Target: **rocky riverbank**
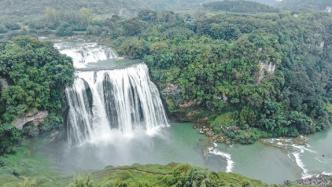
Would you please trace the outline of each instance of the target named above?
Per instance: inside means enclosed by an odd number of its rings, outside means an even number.
[[[316,186],[327,187],[332,186],[332,176],[321,174],[316,176],[315,176],[298,180],[296,182],[297,184],[304,185],[312,185]]]
[[[226,138],[218,134],[215,134],[212,129],[207,126],[203,125],[200,123],[196,123],[194,126],[195,129],[199,130],[200,133],[203,134],[208,137],[211,142],[222,143],[228,143],[226,144],[230,143]]]

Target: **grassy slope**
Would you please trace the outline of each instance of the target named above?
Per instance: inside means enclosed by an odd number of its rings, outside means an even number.
[[[177,185],[183,186],[185,183],[190,184],[194,183],[198,186],[205,184],[212,184],[212,186],[256,186],[258,187],[267,185],[259,181],[240,176],[236,174],[229,173],[213,173],[199,168],[195,168],[191,166],[172,163],[165,166],[159,165],[139,165],[137,164],[132,166],[112,168],[112,167],[103,170],[92,174],[91,177],[92,183],[97,186],[121,186],[121,185],[130,187],[141,186],[166,187],[168,186]],[[202,181],[207,181],[206,183]]]

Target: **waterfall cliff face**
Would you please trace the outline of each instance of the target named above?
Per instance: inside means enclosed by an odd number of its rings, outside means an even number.
[[[97,142],[100,140],[107,141],[115,133],[125,135],[131,134],[138,130],[152,131],[159,127],[168,126],[166,115],[160,97],[159,92],[155,84],[150,80],[147,66],[142,63],[138,63],[125,68],[119,69],[92,71],[86,70],[82,71],[76,71],[76,78],[72,87],[66,89],[66,96],[68,101],[69,109],[67,120],[67,136],[70,144],[81,144],[87,142]],[[97,55],[96,58],[91,58],[90,64],[101,60]],[[78,63],[78,59],[75,59],[76,55],[71,56]],[[70,49],[66,49],[65,54]],[[80,64],[75,67],[81,67]],[[86,62],[80,61],[84,64]],[[88,51],[85,53],[91,53]]]

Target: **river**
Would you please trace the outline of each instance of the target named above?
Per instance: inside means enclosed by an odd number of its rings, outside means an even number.
[[[286,180],[295,180],[300,178],[323,173],[328,174],[332,172],[332,151],[329,145],[332,140],[332,130],[317,134],[308,137],[308,142],[305,146],[301,145],[291,144],[280,147],[281,143],[269,144],[260,142],[250,145],[226,145],[209,143],[206,137],[202,135],[188,123],[181,124],[177,123],[168,127],[161,129],[153,134],[147,134],[143,132],[139,132],[134,136],[125,137],[118,135],[113,135],[113,141],[88,143],[75,147],[70,147],[64,142],[44,146],[39,148],[40,153],[49,158],[58,172],[70,175],[84,171],[98,170],[110,165],[114,166],[129,165],[136,163],[144,164],[151,163],[155,163],[166,164],[172,162],[187,163],[216,171],[234,172],[251,178],[258,179],[270,184],[278,184],[282,183]],[[305,148],[297,149],[292,146],[299,147],[303,146]],[[279,139],[288,141],[290,139]]]

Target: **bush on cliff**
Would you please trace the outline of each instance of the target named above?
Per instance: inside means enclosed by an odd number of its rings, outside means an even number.
[[[32,110],[48,110],[51,118],[45,121],[61,121],[62,117],[62,111],[64,104],[64,91],[65,87],[71,85],[73,81],[73,76],[74,70],[71,59],[61,54],[55,49],[51,43],[42,42],[34,38],[26,37],[19,37],[1,44],[0,47],[0,76],[8,81],[9,86],[0,92],[0,129],[6,129],[0,135],[0,139],[5,139],[8,143],[1,141],[1,146],[9,147],[0,150],[0,154],[4,153],[14,145],[17,139],[17,130],[13,128],[4,128],[17,117],[22,116],[26,113]]]

